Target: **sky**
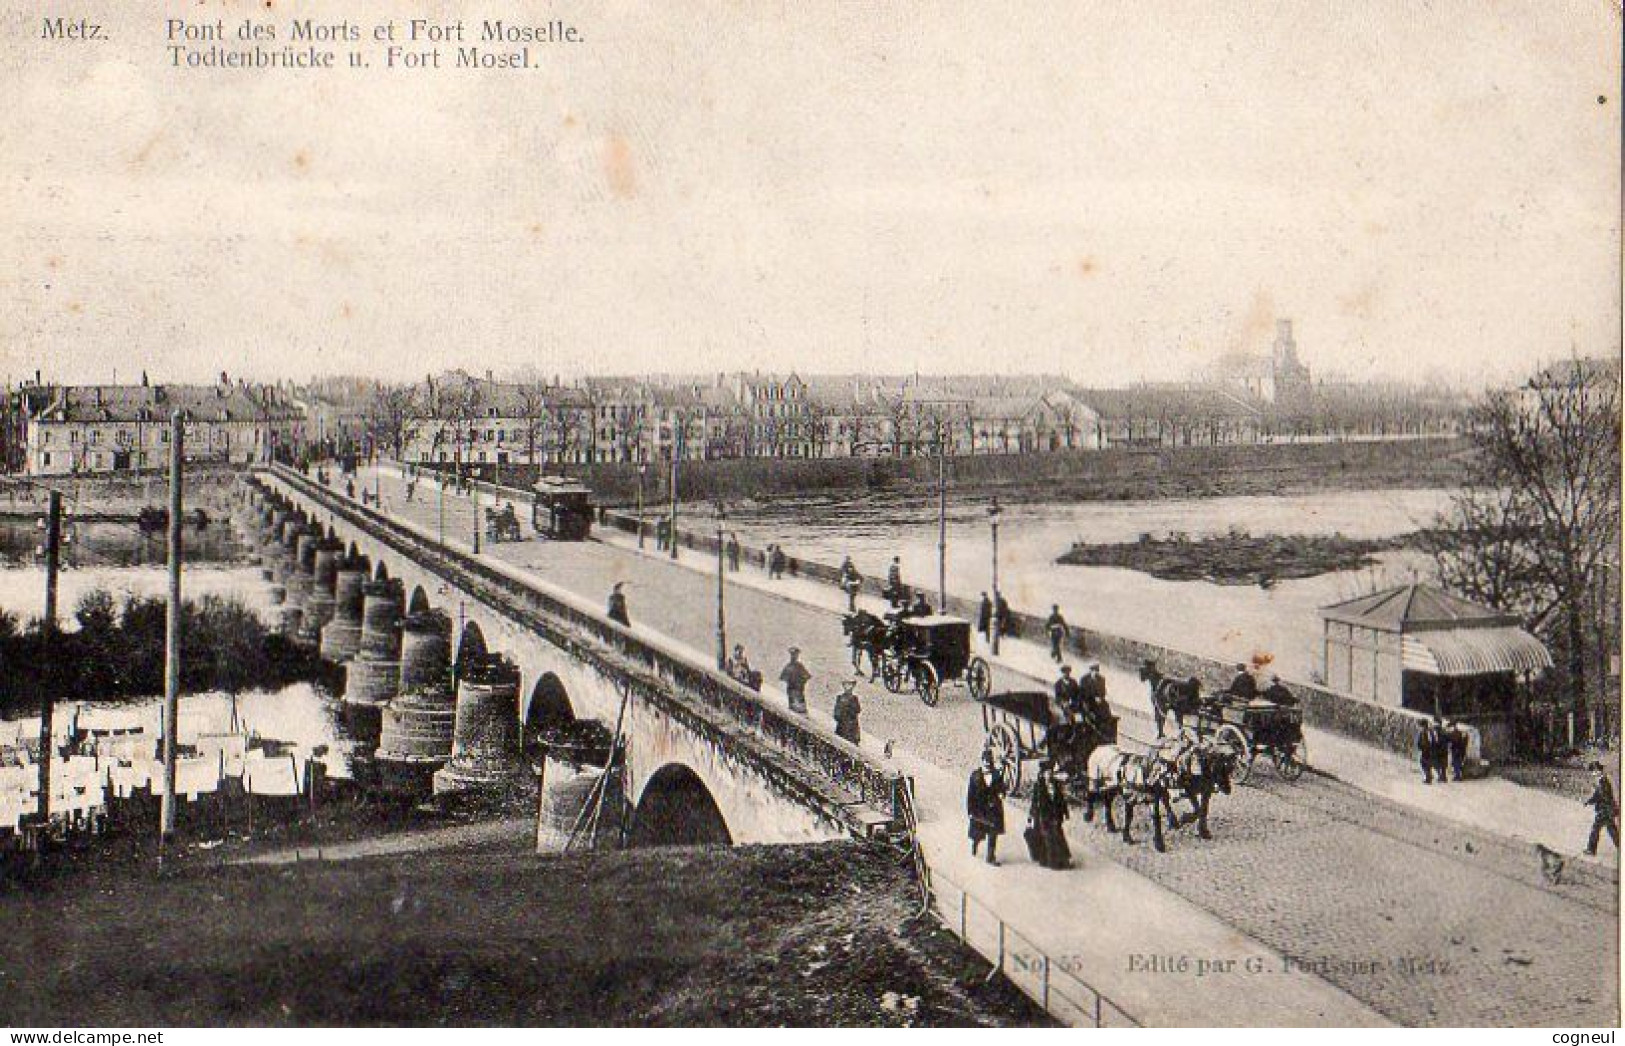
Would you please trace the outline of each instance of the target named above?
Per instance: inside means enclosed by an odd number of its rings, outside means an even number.
[[[107,41],[42,41],[38,4],[0,3],[0,372],[1,378],[194,380],[227,373],[265,381],[341,373],[408,379],[450,367],[579,375],[649,371],[1061,372],[1089,385],[1183,378],[1229,352],[1266,350],[1278,318],[1293,319],[1301,357],[1317,372],[1419,381],[1511,378],[1557,356],[1620,351],[1620,13],[1614,0],[1067,3],[1015,5],[877,0],[569,5],[211,1],[79,4]],[[458,19],[571,20],[585,41],[532,49],[535,68],[514,72],[349,70],[260,73],[169,68],[166,19],[238,23],[251,16],[286,31],[289,20]]]

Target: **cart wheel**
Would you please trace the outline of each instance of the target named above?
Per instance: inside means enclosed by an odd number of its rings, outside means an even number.
[[[887,655],[882,655],[880,665],[882,682],[888,691],[895,694],[901,692],[904,680],[904,673],[902,664],[895,658]]]
[[[1008,787],[1012,792],[1019,786],[1021,779],[1021,757],[1019,740],[1008,726],[1001,724],[994,727],[989,733],[987,739],[987,747],[991,750],[995,764],[1003,771]]]
[[[1282,750],[1278,750],[1274,755],[1274,765],[1279,776],[1288,781],[1297,781],[1308,767],[1306,742],[1300,741]]]
[[[1214,736],[1215,743],[1230,750],[1236,759],[1233,777],[1236,784],[1245,784],[1252,772],[1253,753],[1244,734],[1234,724],[1225,724]]]
[[[922,661],[915,665],[914,672],[916,689],[920,698],[925,705],[933,707],[938,704],[940,697],[940,678],[934,666],[929,661]]]
[[[976,700],[980,701],[986,698],[991,689],[991,669],[987,661],[980,657],[973,657],[967,665],[965,678],[970,695]]]

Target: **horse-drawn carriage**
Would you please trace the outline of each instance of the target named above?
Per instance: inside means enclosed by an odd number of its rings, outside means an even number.
[[[1270,758],[1279,776],[1292,782],[1301,777],[1307,767],[1307,749],[1302,730],[1302,708],[1295,706],[1280,705],[1262,698],[1243,699],[1227,694],[1219,694],[1199,707],[1190,727],[1198,737],[1207,738],[1232,751],[1236,758],[1235,778],[1244,783],[1250,774],[1256,757],[1264,754]]]
[[[888,690],[896,694],[912,689],[927,706],[936,706],[945,683],[962,683],[974,699],[981,700],[990,692],[992,676],[988,661],[971,653],[971,624],[967,620],[947,615],[881,618],[863,609],[846,616],[842,625],[852,652],[853,667],[862,672],[867,654],[871,675],[878,675]]]
[[[1165,717],[1172,717],[1180,731],[1217,744],[1232,752],[1236,760],[1235,779],[1244,782],[1250,775],[1255,757],[1267,754],[1281,778],[1295,782],[1308,767],[1307,748],[1302,729],[1302,708],[1294,704],[1285,704],[1262,697],[1246,697],[1222,691],[1204,695],[1197,677],[1182,680],[1163,675],[1154,661],[1146,661],[1139,670],[1140,678],[1147,682],[1159,738],[1163,735]]]
[[[522,541],[522,535],[519,519],[511,502],[498,509],[487,506],[484,511],[486,540],[493,543]]]
[[[988,694],[981,703],[986,748],[993,753],[995,764],[1001,769],[1010,788],[1014,790],[1021,785],[1024,761],[1048,758],[1064,779],[1074,782],[1083,780],[1090,754],[1100,745],[1117,743],[1118,718],[1110,715],[1099,721],[1089,719],[1069,722],[1056,712],[1047,693],[1039,690]]]

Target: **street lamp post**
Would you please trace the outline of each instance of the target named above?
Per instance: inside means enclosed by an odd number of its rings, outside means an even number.
[[[674,431],[671,449],[669,523],[669,557],[673,560],[678,559],[678,481],[682,442],[680,431]]]
[[[938,609],[939,613],[947,613],[946,574],[946,459],[947,453],[943,423],[939,421],[937,429],[938,483],[938,510],[939,590]]]
[[[717,666],[719,671],[725,671],[727,663],[727,648],[725,606],[725,577],[724,542],[726,510],[722,502],[717,503],[717,601],[716,622]]]
[[[1000,600],[998,573],[998,532],[1001,510],[996,497],[990,503],[988,510],[991,527],[993,614],[991,646],[992,653],[998,655],[1000,648],[1000,636],[1004,622],[1000,611],[1002,604]]]
[[[641,551],[645,546],[644,495],[645,478],[647,473],[647,462],[639,462],[637,470],[637,545]]]

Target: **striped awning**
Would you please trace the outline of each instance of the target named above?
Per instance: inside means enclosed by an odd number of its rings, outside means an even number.
[[[1407,634],[1402,637],[1402,661],[1404,669],[1442,676],[1466,676],[1511,672],[1536,672],[1551,668],[1553,664],[1549,653],[1541,641],[1519,627],[1501,627],[1431,630]]]

